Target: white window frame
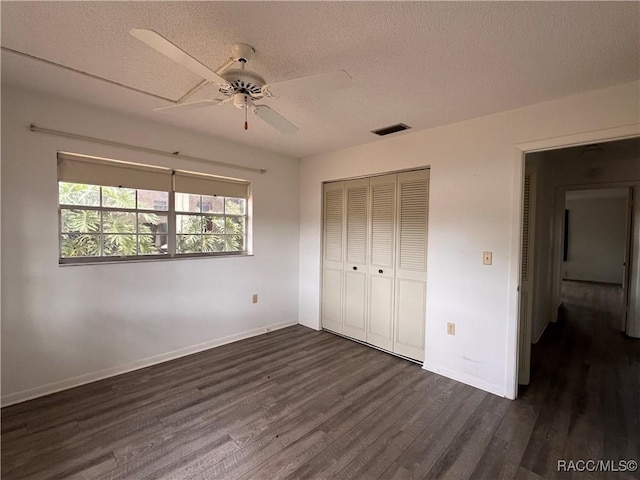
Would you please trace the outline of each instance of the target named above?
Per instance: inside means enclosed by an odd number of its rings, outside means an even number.
[[[63,152],[58,152],[58,183],[63,182],[94,185],[100,187],[100,206],[61,204],[58,189],[58,257],[60,265],[92,264],[122,262],[161,261],[188,258],[247,256],[251,255],[252,226],[252,199],[250,185],[248,181],[198,173],[124,162]],[[62,232],[62,211],[71,209],[99,211],[102,219],[103,212],[130,212],[136,215],[136,234],[136,243],[138,251],[139,229],[138,214],[145,213],[167,216],[167,232],[154,235],[167,235],[167,254],[142,254],[118,256],[103,256],[103,235],[110,235],[101,229],[96,233],[100,240],[100,256],[62,257],[62,238],[70,232]],[[130,184],[121,187],[139,190],[154,190],[168,193],[168,210],[138,209],[138,195],[136,191],[136,208],[110,207],[102,205],[102,187],[111,187],[116,186],[99,184],[97,178],[83,177],[86,173],[72,174],[74,181],[64,178],[69,176],[68,171],[63,173],[61,178],[61,159],[73,162],[87,162],[81,165],[82,169],[92,169],[87,164],[98,163],[98,169],[113,166],[116,170],[130,167],[135,170],[135,175],[140,176],[140,170],[148,169],[155,174],[163,172],[171,176],[170,189],[157,190],[153,188],[137,187]],[[244,218],[243,249],[236,251],[181,253],[176,252],[178,235],[177,230],[177,215],[188,215],[204,217],[212,216],[223,217],[225,224],[227,217]],[[226,200],[224,213],[204,212],[176,212],[175,193],[230,198],[240,198],[245,200],[245,210],[244,215],[226,213]],[[196,191],[190,192],[181,191],[176,192],[176,175],[189,179],[188,185],[194,185]],[[240,197],[217,195],[210,192],[202,193],[208,184],[228,193],[246,191],[246,194]],[[77,180],[83,178],[89,178],[91,182]],[[203,232],[195,235],[208,235]]]

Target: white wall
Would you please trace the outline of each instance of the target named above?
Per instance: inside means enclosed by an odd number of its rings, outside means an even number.
[[[300,323],[320,329],[321,223],[321,184],[325,181],[423,166],[431,166],[428,280],[425,368],[501,395],[513,396],[515,389],[516,335],[523,161],[518,145],[557,137],[639,124],[639,83],[633,83],[586,93],[425,131],[403,134],[366,145],[303,159],[301,166],[300,199]],[[493,251],[493,266],[482,266],[482,251]],[[456,322],[456,336],[445,335],[447,321]]]
[[[298,315],[299,164],[295,159],[65,101],[2,86],[2,399],[5,404],[151,363],[280,326],[297,323]],[[60,150],[243,178],[251,181],[254,201],[254,256],[78,266],[58,266],[56,152]],[[45,127],[228,162],[269,169],[262,175],[141,153],[125,149],[29,132],[30,122]],[[259,304],[250,303],[253,292],[259,294]]]
[[[567,279],[610,283],[623,285],[623,265],[625,257],[627,226],[627,208],[628,200],[625,189],[621,190],[622,195],[611,197],[602,197],[599,190],[583,190],[566,192],[566,208],[569,212],[568,259],[563,263],[563,277]],[[620,189],[606,189],[618,191]]]
[[[549,322],[554,320],[558,305],[554,303],[553,289],[555,284],[554,255],[556,249],[560,247],[561,223],[563,219],[555,217],[564,211],[564,190],[582,188],[596,185],[605,185],[614,186],[622,182],[640,182],[640,153],[637,148],[638,139],[614,142],[605,147],[603,155],[583,155],[583,148],[578,147],[533,153],[526,156],[528,162],[532,163],[537,173],[536,236],[534,280],[534,298],[532,318],[532,340],[536,343]],[[561,252],[558,252],[558,262],[561,262]],[[555,206],[557,202],[561,203],[560,207]]]

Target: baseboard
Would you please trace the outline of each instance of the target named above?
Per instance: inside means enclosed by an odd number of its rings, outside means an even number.
[[[549,324],[549,322],[546,322],[542,328],[537,336],[532,340],[532,344],[537,344],[539,340],[540,340],[546,329]]]
[[[488,383],[478,379],[477,377],[461,374],[460,373],[449,369],[436,366],[425,362],[423,366],[423,369],[465,384],[496,395],[502,397],[508,397],[506,394],[505,387],[501,385],[500,386]]]
[[[241,340],[298,324],[297,320],[290,322],[281,322],[250,330],[214,340],[168,352],[118,366],[51,383],[41,386],[2,396],[0,402],[2,407],[4,407],[86,384],[125,373],[154,365]]]
[[[323,328],[315,322],[311,321],[299,320],[299,324],[319,332]]]

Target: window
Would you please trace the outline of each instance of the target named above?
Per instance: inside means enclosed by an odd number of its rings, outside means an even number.
[[[213,255],[234,255],[247,253],[248,211],[248,182],[201,174],[60,153],[58,157],[58,185],[60,240],[60,263],[85,263],[121,260]]]
[[[241,198],[221,197],[176,193],[175,198],[176,224],[176,253],[227,252],[244,251],[245,238],[246,200]]]

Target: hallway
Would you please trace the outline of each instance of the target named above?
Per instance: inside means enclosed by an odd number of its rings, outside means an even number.
[[[563,306],[558,324],[550,324],[538,344],[532,346],[531,384],[521,388],[517,405],[535,418],[532,430],[520,433],[527,436],[528,442],[520,466],[520,474],[534,473],[528,478],[638,478],[639,472],[602,473],[574,472],[571,477],[566,473],[558,472],[558,460],[565,460],[568,466],[570,460],[613,460],[616,466],[619,460],[640,460],[640,340],[627,337],[620,332],[618,317],[605,312],[576,305]]]

